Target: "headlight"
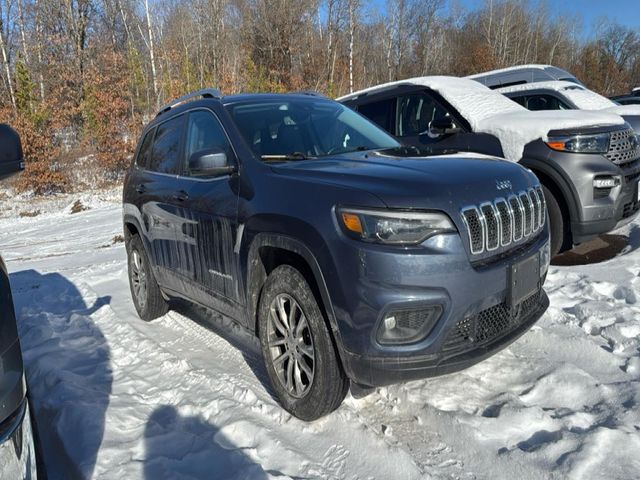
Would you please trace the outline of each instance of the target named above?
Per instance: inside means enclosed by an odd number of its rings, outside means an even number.
[[[443,233],[456,231],[455,226],[446,214],[437,212],[411,212],[390,210],[339,209],[337,214],[344,231],[350,236],[365,241],[385,244],[406,245],[413,245],[421,243],[431,236]]]
[[[583,135],[579,135],[563,137],[550,137],[546,143],[553,150],[577,153],[608,153],[610,141],[610,136],[607,132],[603,134]]]

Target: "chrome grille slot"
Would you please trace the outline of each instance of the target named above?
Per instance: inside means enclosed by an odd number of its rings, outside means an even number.
[[[538,197],[536,191],[532,189],[528,192],[533,208],[534,213],[532,221],[532,227],[534,231],[540,224],[541,205]]]
[[[539,226],[544,226],[546,219],[546,205],[544,196],[543,191],[541,187],[536,187],[535,191],[540,201],[541,210],[540,213],[540,221]]]
[[[492,203],[485,203],[480,206],[481,212],[485,220],[486,234],[486,250],[491,251],[497,249],[500,243],[500,227],[495,209]]]
[[[505,199],[498,199],[495,203],[499,216],[500,220],[501,234],[501,245],[506,246],[510,244],[512,240],[513,222],[512,214],[510,213],[510,209]]]
[[[521,203],[517,197],[511,196],[509,199],[509,203],[512,211],[514,228],[513,231],[513,241],[520,241],[523,237],[523,209]]]
[[[469,237],[470,241],[471,251],[472,254],[478,254],[484,252],[484,229],[480,217],[480,213],[476,207],[470,207],[462,211],[464,221],[468,230]]]
[[[491,202],[485,202],[477,206],[467,206],[461,210],[462,217],[467,230],[471,254],[476,255],[497,250],[501,247],[506,247],[514,243],[523,242],[542,229],[545,224],[545,205],[542,190],[539,186],[510,196],[508,199],[498,198]]]
[[[524,236],[527,237],[531,235],[532,231],[532,207],[530,199],[528,194],[522,192],[519,197],[523,207],[524,219],[524,229],[523,227]]]

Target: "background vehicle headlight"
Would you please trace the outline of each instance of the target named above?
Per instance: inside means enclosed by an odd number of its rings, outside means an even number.
[[[364,241],[384,244],[407,245],[413,245],[421,243],[430,237],[437,234],[456,231],[455,226],[446,214],[438,212],[412,212],[389,210],[338,209],[338,215],[339,221],[345,232],[350,236]]]
[[[608,153],[610,141],[610,136],[607,132],[602,134],[584,135],[579,135],[563,137],[550,137],[546,143],[553,150],[577,153]]]

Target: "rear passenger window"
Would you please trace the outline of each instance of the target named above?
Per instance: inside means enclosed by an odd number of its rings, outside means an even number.
[[[145,135],[136,160],[136,165],[142,168],[146,168],[148,164],[148,160],[155,131],[156,128],[152,129]]]
[[[180,173],[180,150],[184,121],[184,114],[158,125],[157,132],[154,140],[148,165],[148,169],[159,173],[176,174]]]
[[[377,102],[369,103],[358,107],[358,112],[372,121],[389,133],[395,134],[396,101],[396,98],[392,98]]]

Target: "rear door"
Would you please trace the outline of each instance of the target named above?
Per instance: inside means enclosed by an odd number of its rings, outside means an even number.
[[[183,232],[193,239],[193,244],[185,244],[181,254],[188,263],[191,277],[197,288],[193,293],[199,302],[223,312],[233,313],[233,306],[230,311],[226,308],[239,301],[239,280],[237,256],[234,251],[234,246],[238,236],[238,201],[237,176],[229,172],[218,176],[196,176],[189,170],[189,159],[195,154],[213,149],[220,150],[225,153],[228,165],[237,165],[237,159],[228,137],[216,114],[212,110],[203,108],[190,111],[187,121],[183,162],[183,178],[188,198],[185,203],[188,207],[183,225],[188,229]]]
[[[188,281],[188,275],[179,255],[179,245],[185,241],[193,241],[184,238],[184,216],[182,212],[184,200],[180,193],[186,190],[185,181],[179,176],[181,172],[184,130],[186,116],[182,114],[173,117],[158,125],[153,132],[153,138],[149,147],[145,145],[147,138],[143,141],[139,161],[144,163],[135,178],[134,187],[138,195],[138,201],[152,256],[157,272],[158,282],[165,287],[179,293],[185,292],[185,281]]]

